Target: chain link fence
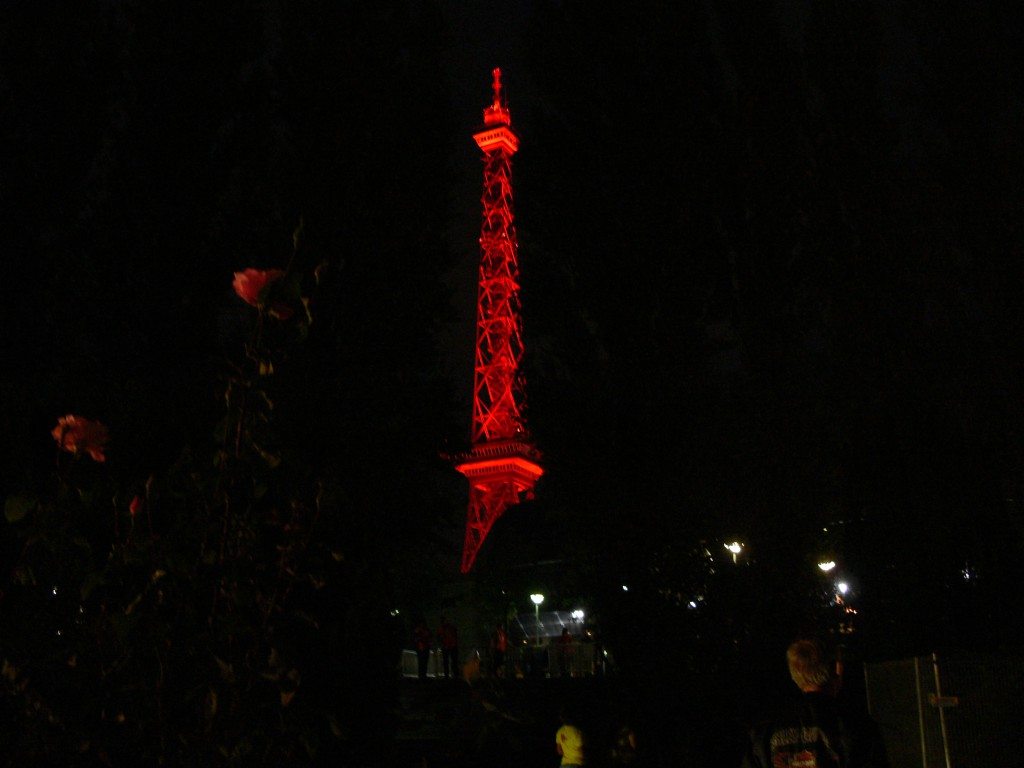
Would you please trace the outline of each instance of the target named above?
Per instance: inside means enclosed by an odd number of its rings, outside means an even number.
[[[981,768],[1024,764],[1024,730],[1021,726],[1022,712],[1021,696],[1024,692],[1024,659],[970,654],[942,656],[934,655],[907,659],[865,664],[865,680],[869,711],[881,728],[892,768]]]

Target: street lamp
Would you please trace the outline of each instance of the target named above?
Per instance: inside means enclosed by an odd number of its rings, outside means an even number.
[[[544,595],[539,593],[534,593],[530,595],[530,600],[534,603],[535,607],[536,635],[536,642],[537,646],[540,646],[540,632],[539,609],[544,600]]]
[[[737,562],[737,556],[742,550],[742,544],[737,541],[732,542],[724,545],[726,549],[732,553],[732,558],[735,565]]]
[[[823,561],[818,563],[818,566],[821,571],[827,573],[833,570],[836,566],[835,560],[830,560],[828,561]]]

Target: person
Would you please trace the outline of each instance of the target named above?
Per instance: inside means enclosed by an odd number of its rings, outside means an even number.
[[[637,768],[640,764],[639,756],[637,750],[637,737],[635,731],[627,721],[618,730],[611,750],[610,765],[616,768]]]
[[[556,753],[561,756],[560,768],[578,768],[586,764],[585,751],[585,739],[581,730],[574,724],[573,720],[566,707],[563,707],[560,714],[562,724],[555,734]]]
[[[491,672],[493,677],[499,677],[503,675],[505,659],[508,646],[508,640],[506,632],[503,625],[499,622],[496,626],[491,637]]]
[[[888,762],[879,730],[865,712],[859,712],[837,701],[832,671],[820,645],[814,640],[802,639],[790,644],[786,654],[791,678],[802,694],[792,706],[780,709],[753,729],[742,764],[745,768],[888,768]]]
[[[458,635],[457,628],[446,617],[442,616],[438,635],[438,639],[441,647],[443,663],[443,673],[445,678],[450,678],[453,673],[458,674],[457,666],[459,657],[458,650]]]
[[[559,672],[561,677],[570,676],[572,669],[572,657],[574,648],[572,635],[567,627],[563,627],[558,646],[558,652]]]
[[[469,655],[466,661],[463,665],[462,672],[463,679],[470,687],[474,687],[480,679],[481,668],[479,651],[474,649]]]
[[[422,681],[426,680],[431,648],[431,634],[424,619],[420,618],[415,624],[413,632],[413,643],[417,655],[418,669],[418,678]]]

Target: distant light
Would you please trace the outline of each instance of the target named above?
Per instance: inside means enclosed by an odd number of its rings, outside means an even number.
[[[58,588],[57,586],[53,586],[51,591],[53,596],[57,596],[58,594]]]
[[[736,564],[738,561],[738,556],[744,547],[739,541],[734,541],[734,542],[723,545],[731,554],[733,563]]]
[[[692,609],[696,609],[697,607],[697,602],[692,600],[688,602],[688,607]]]
[[[622,591],[626,592],[630,591],[629,590],[628,586],[624,584],[623,586],[622,584]]]
[[[530,595],[531,601],[537,606],[543,603],[544,599],[544,595],[539,593],[534,593]]]
[[[820,570],[827,573],[834,569],[836,565],[835,561],[827,561],[819,562],[818,566]]]
[[[840,594],[845,595],[848,591],[849,587],[846,582],[838,582],[836,586]]]
[[[399,609],[395,608],[390,611],[390,615],[393,617],[398,616],[400,612]]]
[[[572,611],[571,615],[574,620],[578,622],[583,621],[585,615],[583,610],[577,609]]]

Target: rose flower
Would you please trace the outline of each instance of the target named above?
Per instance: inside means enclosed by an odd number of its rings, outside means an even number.
[[[233,287],[238,296],[251,306],[261,307],[260,295],[267,286],[284,276],[284,271],[279,269],[261,270],[248,268],[243,271],[234,273]]]
[[[108,430],[106,426],[99,422],[89,420],[79,416],[70,414],[58,419],[58,424],[51,432],[61,449],[77,454],[84,451],[94,460],[98,462],[105,462],[104,447],[109,439]]]

